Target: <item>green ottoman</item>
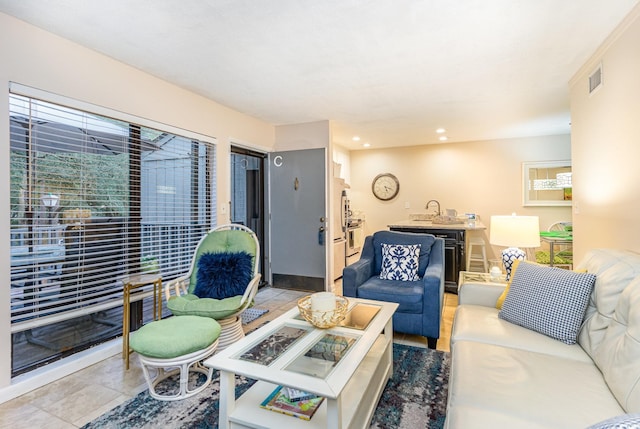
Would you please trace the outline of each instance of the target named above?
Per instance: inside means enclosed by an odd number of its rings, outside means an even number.
[[[199,316],[175,316],[166,319],[150,322],[131,334],[130,347],[138,353],[144,375],[149,387],[150,394],[153,398],[169,401],[183,399],[194,395],[205,389],[211,381],[213,369],[204,367],[201,362],[216,351],[221,328],[218,322],[213,319]],[[156,386],[162,381],[173,375],[180,373],[180,383],[179,390],[176,394],[161,395],[156,392]],[[201,373],[207,376],[206,382],[189,390],[189,372]],[[156,369],[156,374],[154,378],[150,378],[150,368]],[[167,372],[166,368],[173,368]]]

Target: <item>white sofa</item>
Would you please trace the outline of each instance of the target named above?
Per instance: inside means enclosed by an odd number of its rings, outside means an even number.
[[[595,285],[575,344],[567,345],[555,339],[500,319],[495,304],[504,287],[494,284],[470,283],[460,286],[459,305],[455,315],[451,340],[452,365],[445,427],[450,429],[491,428],[585,428],[620,414],[640,412],[640,255],[623,251],[601,249],[590,252],[577,268],[596,275]]]

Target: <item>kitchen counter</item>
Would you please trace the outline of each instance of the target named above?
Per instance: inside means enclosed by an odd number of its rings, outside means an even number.
[[[463,223],[434,223],[429,220],[414,220],[410,219],[396,222],[388,225],[389,229],[393,231],[416,233],[428,233],[445,240],[445,292],[456,293],[459,279],[459,273],[466,270],[466,250],[467,232],[482,231],[486,229],[485,225],[477,221],[474,226],[469,226],[467,222]]]
[[[482,222],[476,221],[474,226],[469,226],[468,223],[458,223],[454,224],[444,223],[433,223],[432,221],[420,220],[403,220],[387,225],[392,231],[395,228],[406,228],[430,230],[461,230],[466,231],[485,230],[486,226]]]

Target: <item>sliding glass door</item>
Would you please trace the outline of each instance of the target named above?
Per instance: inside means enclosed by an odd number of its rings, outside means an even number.
[[[122,282],[127,276],[147,272],[159,272],[165,282],[187,271],[195,245],[203,234],[213,226],[211,212],[214,146],[209,143],[144,126],[19,95],[10,95],[11,190],[11,305],[13,376],[120,335],[122,331]],[[139,303],[150,291],[143,290],[134,299],[138,304],[138,322],[151,317],[144,316]]]
[[[237,147],[231,147],[231,187],[230,218],[231,222],[247,226],[255,232],[261,245],[261,252],[262,258],[260,270],[264,283],[265,275],[262,267],[266,266],[265,241],[265,221],[264,217],[265,207],[265,172],[264,164],[267,155]]]

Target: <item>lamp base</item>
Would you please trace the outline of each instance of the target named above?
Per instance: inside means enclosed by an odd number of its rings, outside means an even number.
[[[526,253],[522,250],[516,247],[509,247],[511,248],[504,249],[502,253],[502,260],[505,267],[506,275],[506,280],[509,281],[511,275],[511,271],[513,264],[516,260],[526,260]]]

